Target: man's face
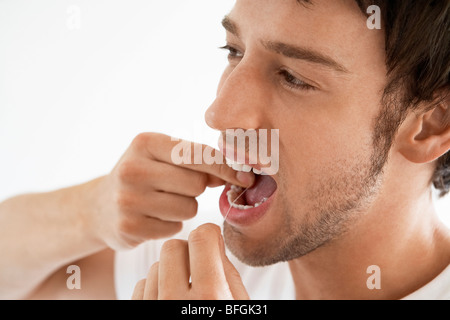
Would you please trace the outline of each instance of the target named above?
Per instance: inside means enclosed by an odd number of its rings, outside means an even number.
[[[206,120],[211,127],[223,131],[229,128],[258,129],[279,129],[279,172],[271,177],[276,181],[276,190],[256,219],[232,219],[224,223],[224,233],[227,245],[238,258],[251,265],[264,265],[299,257],[339,237],[373,199],[379,178],[372,175],[372,159],[378,155],[373,146],[374,124],[380,110],[380,102],[386,82],[383,30],[368,30],[366,18],[353,0],[341,0],[337,1],[319,0],[303,5],[294,0],[279,1],[265,0],[239,0],[224,22],[227,32],[227,44],[230,50],[229,63],[221,79],[216,100],[206,113]],[[221,206],[223,212],[227,206]]]

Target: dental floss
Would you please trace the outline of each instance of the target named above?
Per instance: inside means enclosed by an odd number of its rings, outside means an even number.
[[[240,193],[238,197],[236,197],[236,198],[232,203],[233,204],[250,188],[248,187]],[[228,215],[232,207],[231,203],[230,205],[230,207],[227,212],[225,216],[224,221],[226,221]]]

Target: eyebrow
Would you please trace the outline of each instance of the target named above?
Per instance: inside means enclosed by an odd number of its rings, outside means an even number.
[[[239,29],[236,23],[233,21],[227,16],[225,16],[222,21],[222,25],[227,31],[236,36],[239,37],[240,34]]]
[[[341,64],[336,61],[330,57],[324,54],[311,49],[292,45],[280,42],[270,41],[261,41],[262,45],[268,50],[287,57],[294,59],[303,60],[314,63],[323,65],[330,68],[343,73],[349,73],[349,71]],[[236,36],[239,37],[240,33],[239,29],[236,23],[227,16],[225,16],[222,21],[222,25],[227,31]]]

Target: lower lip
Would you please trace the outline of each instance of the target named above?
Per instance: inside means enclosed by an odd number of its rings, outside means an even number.
[[[257,207],[244,210],[241,210],[230,206],[228,199],[227,193],[231,187],[228,183],[225,188],[220,197],[219,204],[220,209],[222,216],[226,217],[226,221],[232,225],[237,226],[248,226],[255,223],[263,217],[267,212],[275,196],[276,191],[263,203]]]

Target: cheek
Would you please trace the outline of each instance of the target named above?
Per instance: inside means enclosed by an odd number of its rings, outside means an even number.
[[[358,125],[358,121],[349,119],[340,121],[322,120],[316,120],[322,118],[315,118],[307,119],[303,118],[297,120],[302,124],[288,133],[286,130],[280,131],[280,136],[284,132],[281,140],[283,149],[280,155],[280,161],[283,166],[286,179],[288,179],[287,185],[293,185],[300,189],[307,185],[313,185],[337,176],[339,171],[346,168],[350,169],[362,165],[366,166],[370,164],[370,159],[372,155],[372,132],[368,126]],[[296,192],[302,192],[298,188]]]
[[[350,162],[354,159],[369,158],[372,152],[373,120],[375,116],[376,106],[364,105],[364,99],[359,100],[354,96],[330,94],[306,97],[302,103],[298,103],[297,108],[288,111],[289,114],[283,116],[285,120],[283,126],[284,130],[280,130],[287,159],[290,167],[300,166],[315,170],[334,162]]]

